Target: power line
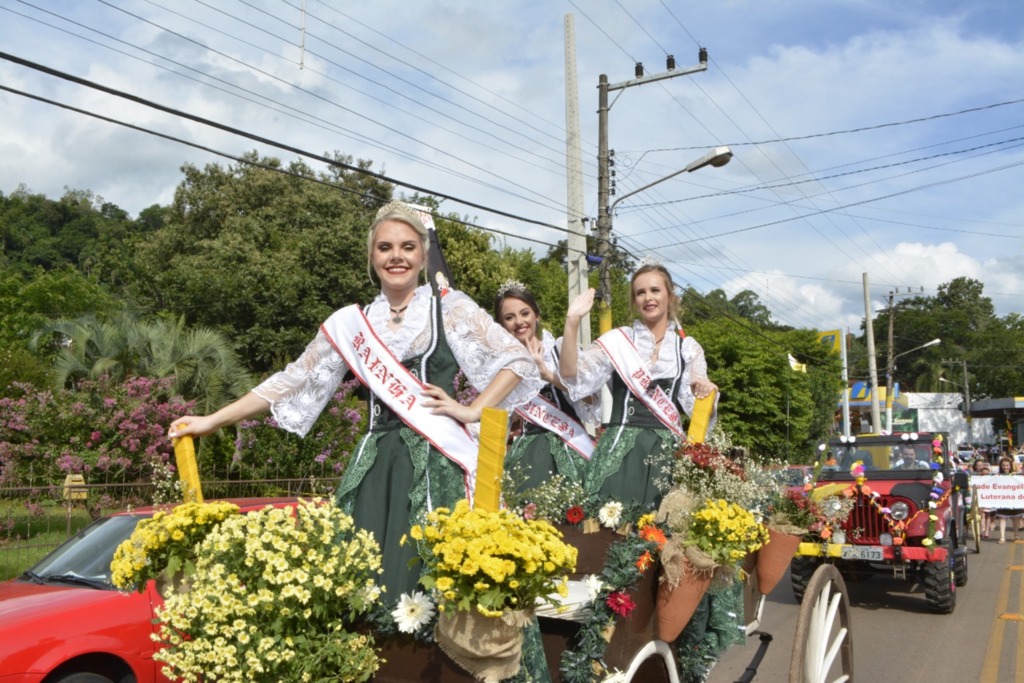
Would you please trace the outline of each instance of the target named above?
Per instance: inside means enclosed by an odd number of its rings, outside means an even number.
[[[351,171],[367,175],[421,193],[449,200],[459,204],[516,220],[568,233],[567,228],[528,218],[483,205],[397,179],[317,154],[202,117],[156,103],[150,100],[84,79],[66,73],[1,51],[0,58],[68,81],[107,93],[169,114],[205,125],[270,146]]]

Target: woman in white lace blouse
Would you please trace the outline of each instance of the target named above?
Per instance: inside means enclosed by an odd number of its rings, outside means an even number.
[[[429,235],[417,210],[395,201],[379,211],[368,235],[368,266],[381,284],[381,293],[363,311],[351,306],[332,314],[300,357],[244,397],[208,416],[185,416],[172,422],[170,436],[203,435],[270,409],[280,427],[305,436],[349,370],[369,388],[369,428],[344,471],[335,502],[352,516],[357,526],[374,532],[383,554],[383,581],[389,602],[416,589],[420,570],[407,566],[415,556],[414,544],[399,544],[413,522],[437,506],[452,506],[467,495],[475,470],[475,447],[460,425],[479,422],[484,407],[499,406],[510,409],[530,399],[542,385],[537,368],[528,351],[465,294],[450,289],[435,297],[429,286],[419,284],[426,262]],[[455,374],[460,370],[479,393],[469,406],[453,399]]]
[[[602,335],[588,351],[577,353],[576,344],[580,320],[589,313],[593,303],[594,290],[585,293],[572,302],[567,313],[559,371],[571,399],[576,399],[593,393],[609,381],[613,408],[584,475],[584,486],[587,493],[625,503],[636,502],[647,508],[655,508],[660,501],[672,455],[665,446],[672,443],[673,434],[682,435],[680,409],[690,415],[697,397],[705,397],[717,388],[708,378],[703,348],[691,337],[687,336],[676,321],[678,302],[671,276],[661,264],[648,264],[639,268],[631,280],[631,305],[638,318],[630,326],[614,329]]]

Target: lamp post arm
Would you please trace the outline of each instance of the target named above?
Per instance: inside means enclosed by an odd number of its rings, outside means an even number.
[[[665,181],[687,172],[690,168],[684,168],[670,174],[629,192],[619,197],[610,205],[609,210],[610,214],[614,214],[615,207],[623,200],[626,199]]]

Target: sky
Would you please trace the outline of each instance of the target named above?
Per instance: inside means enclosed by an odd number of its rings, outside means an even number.
[[[598,213],[598,86],[602,73],[613,86],[633,82],[638,61],[647,75],[668,73],[667,56],[674,55],[677,72],[699,66],[698,48],[708,49],[707,69],[611,91],[607,141],[614,154],[613,236],[631,255],[661,260],[680,284],[704,292],[753,290],[777,322],[802,328],[859,330],[866,306],[878,311],[890,296],[935,295],[939,286],[961,275],[980,281],[1000,316],[1024,312],[1024,8],[1020,0],[674,0],[465,0],[342,2],[335,0],[0,0],[0,193],[24,191],[57,199],[68,190],[87,190],[131,213],[172,201],[184,165],[228,164],[249,150],[291,162],[303,157],[271,143],[314,155],[343,154],[372,161],[372,170],[445,198],[440,206],[494,232],[496,244],[544,252],[568,234],[567,110],[580,130],[583,210],[591,227]],[[266,139],[261,142],[69,80],[68,75]],[[672,175],[720,144],[734,152],[729,165]],[[567,93],[567,61],[575,64],[576,89]],[[567,50],[566,27],[572,23],[575,50]],[[326,169],[321,160],[303,158],[316,170]],[[83,111],[136,126],[134,130]]]

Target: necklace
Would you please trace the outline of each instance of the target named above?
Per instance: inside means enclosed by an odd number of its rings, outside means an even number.
[[[398,309],[390,307],[389,308],[392,314],[391,322],[396,324],[401,323],[403,319],[403,315],[404,311],[408,308],[408,304]]]
[[[651,363],[653,363],[657,360],[659,356],[660,348],[661,344],[664,339],[664,334],[661,338],[656,340],[654,343],[651,354]]]

